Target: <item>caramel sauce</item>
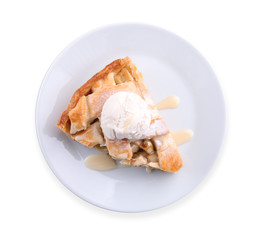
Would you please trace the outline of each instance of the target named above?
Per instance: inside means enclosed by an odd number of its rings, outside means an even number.
[[[85,160],[85,166],[90,169],[100,171],[106,171],[114,169],[118,167],[114,159],[105,154],[96,154],[94,155],[88,156]]]
[[[159,110],[168,109],[172,109],[177,108],[180,102],[180,99],[176,96],[171,96],[163,100],[157,104],[156,105],[157,109]]]
[[[185,130],[175,131],[177,132],[172,132],[172,134],[177,146],[181,145],[191,140],[193,136],[193,131],[188,129],[183,129]]]
[[[123,165],[117,165],[115,160],[106,154],[97,154],[89,156],[85,159],[85,166],[90,169],[100,171],[106,171],[111,170],[117,168],[126,167]],[[172,132],[173,137],[177,146],[181,145],[191,140],[193,136],[193,131],[188,129],[183,129],[185,130],[175,131],[177,132]],[[180,102],[180,99],[176,96],[171,96],[167,98],[158,103],[156,106],[158,110],[168,109],[172,109],[177,108]],[[130,123],[132,119],[129,119],[125,124],[124,128],[126,129]]]
[[[126,167],[123,165],[117,165],[115,160],[105,154],[97,154],[89,156],[85,159],[85,166],[90,169],[100,171],[106,171],[111,170],[117,168]],[[191,130],[185,129],[186,130],[175,131],[177,132],[172,132],[172,134],[177,146],[181,145],[191,140],[193,133]]]

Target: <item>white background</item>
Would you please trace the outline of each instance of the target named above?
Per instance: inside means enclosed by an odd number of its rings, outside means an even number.
[[[258,239],[259,209],[259,165],[258,148],[259,120],[259,12],[258,1],[188,1],[184,0],[178,1],[113,1],[27,1],[0,1],[0,65],[1,143],[0,192],[0,239],[99,239],[103,238],[120,239],[146,238],[151,239]],[[225,98],[227,110],[227,130],[223,148],[214,167],[203,183],[185,198],[170,206],[150,212],[134,214],[118,213],[98,208],[87,203],[75,196],[58,181],[47,165],[41,153],[37,140],[35,129],[35,109],[37,93],[45,73],[57,54],[73,40],[87,31],[106,24],[131,21],[153,24],[168,29],[185,39],[197,48],[209,62],[219,78]]]

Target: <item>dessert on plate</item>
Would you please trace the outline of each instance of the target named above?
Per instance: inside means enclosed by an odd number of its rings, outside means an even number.
[[[173,136],[162,117],[159,114],[155,104],[152,99],[144,83],[142,75],[137,69],[135,65],[129,57],[113,61],[102,70],[96,74],[76,91],[71,98],[70,102],[58,121],[57,126],[64,132],[74,140],[88,147],[107,152],[113,159],[120,160],[120,164],[136,166],[134,167],[144,166],[150,169],[157,169],[169,172],[176,172],[183,166],[182,159],[175,143]]]

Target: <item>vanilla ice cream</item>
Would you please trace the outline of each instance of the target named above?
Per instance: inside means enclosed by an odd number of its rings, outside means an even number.
[[[155,129],[151,127],[151,119],[158,115],[157,110],[152,110],[144,100],[138,95],[134,93],[130,92],[118,92],[108,98],[103,107],[101,115],[101,127],[105,136],[110,139],[121,139],[126,138],[132,140],[143,139],[155,135]]]

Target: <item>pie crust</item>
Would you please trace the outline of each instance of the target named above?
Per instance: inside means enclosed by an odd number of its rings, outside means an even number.
[[[169,172],[177,172],[183,166],[182,159],[176,145],[172,135],[161,116],[152,119],[151,127],[155,128],[155,134],[146,139],[132,141],[128,139],[116,140],[109,139],[104,135],[100,126],[100,117],[104,103],[112,95],[121,91],[126,91],[138,94],[151,108],[156,109],[156,106],[151,97],[144,83],[142,75],[137,69],[135,65],[129,57],[113,61],[102,70],[96,74],[76,91],[71,98],[70,102],[58,121],[57,126],[64,132],[74,140],[88,147],[93,147],[98,150],[106,152],[113,158],[120,161],[121,164],[130,165],[137,167],[144,166],[150,169],[158,169]]]

